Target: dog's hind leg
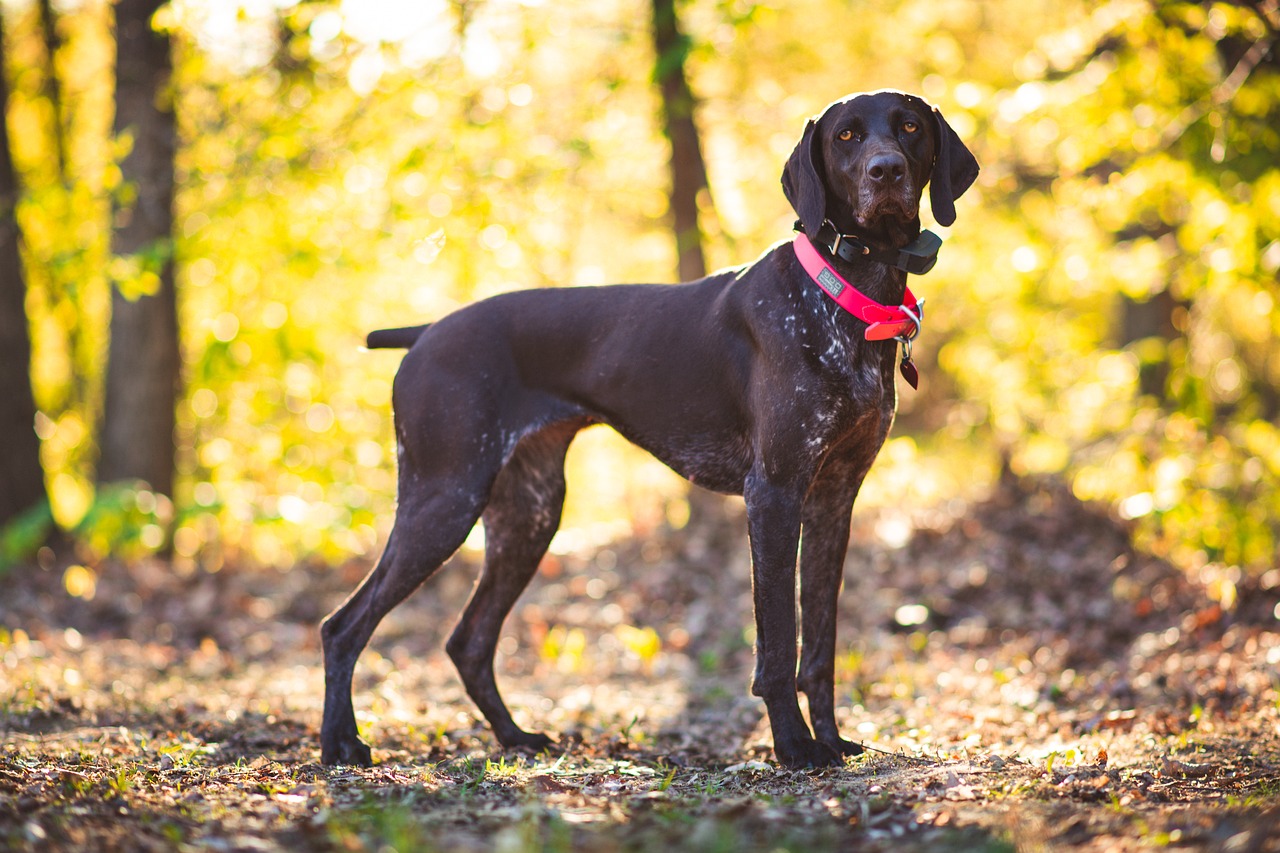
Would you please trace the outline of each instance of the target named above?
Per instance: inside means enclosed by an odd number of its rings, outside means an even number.
[[[564,459],[571,440],[583,423],[576,422],[559,423],[522,439],[496,481],[483,517],[486,540],[485,564],[466,608],[446,646],[469,694],[488,721],[498,741],[506,748],[527,748],[538,751],[554,743],[544,734],[524,731],[514,721],[497,688],[493,669],[494,657],[503,621],[535,573],[560,523],[565,492]]]
[[[321,736],[322,764],[371,764],[370,748],[359,739],[352,703],[352,679],[355,663],[381,619],[434,573],[461,544],[479,516],[486,500],[485,488],[479,486],[473,490],[439,489],[401,490],[401,501],[392,533],[380,561],[350,597],[325,619],[321,629],[325,669],[325,702]]]

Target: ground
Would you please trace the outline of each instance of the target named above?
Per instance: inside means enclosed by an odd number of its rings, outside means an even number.
[[[559,749],[539,755],[502,754],[462,690],[441,647],[475,577],[475,559],[464,554],[386,620],[356,672],[356,712],[377,764],[371,769],[321,766],[318,741],[323,682],[316,624],[368,570],[365,564],[178,575],[163,561],[100,564],[92,599],[69,597],[65,566],[17,567],[6,576],[0,610],[0,849],[61,850],[829,850],[1280,850],[1280,624],[1276,620],[1277,576],[1241,583],[1233,608],[1220,607],[1200,580],[1133,548],[1124,525],[1051,483],[1004,482],[991,499],[911,515],[887,511],[857,514],[841,604],[837,699],[842,730],[870,750],[837,769],[791,773],[774,763],[763,705],[751,695],[750,587],[743,524],[731,505],[722,520],[576,555],[550,557],[508,624],[498,662],[499,681],[519,722],[557,735]]]

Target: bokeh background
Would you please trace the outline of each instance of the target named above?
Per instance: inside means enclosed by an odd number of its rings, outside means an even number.
[[[9,378],[29,376],[43,492],[5,513],[5,560],[25,561],[54,533],[77,554],[66,590],[92,596],[95,560],[161,554],[179,574],[373,559],[392,521],[395,479],[389,396],[399,354],[361,349],[367,330],[431,320],[473,300],[514,288],[676,280],[682,261],[674,234],[673,160],[689,148],[678,121],[691,119],[708,185],[694,190],[697,241],[708,269],[748,261],[789,233],[793,215],[779,189],[780,170],[807,118],[847,92],[888,87],[916,92],[938,105],[984,166],[949,230],[941,259],[913,288],[928,301],[928,321],[917,348],[922,390],[902,389],[899,422],[862,492],[861,505],[934,507],[958,513],[1002,476],[1048,476],[1132,523],[1139,546],[1183,569],[1229,609],[1242,578],[1275,588],[1280,494],[1280,346],[1277,342],[1280,253],[1280,14],[1276,3],[1038,0],[840,2],[439,0],[180,0],[159,6],[133,0],[3,0],[5,121],[13,169],[0,214],[20,237],[19,277],[6,273],[6,336],[27,329],[29,363],[6,359]],[[140,413],[108,411],[113,306],[162,299],[170,287],[176,300],[177,376],[170,485],[102,476],[107,422]],[[601,427],[583,434],[572,449],[567,520],[552,550],[569,551],[690,522],[684,483]],[[167,231],[141,242],[124,239],[166,163],[131,157],[144,148],[122,105],[138,95],[175,128],[168,166],[174,190]],[[126,80],[120,61],[159,55],[172,65]],[[148,33],[116,26],[122,15],[150,23]],[[26,451],[6,442],[7,471]]]

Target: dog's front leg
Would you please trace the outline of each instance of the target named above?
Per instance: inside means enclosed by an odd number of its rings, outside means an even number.
[[[834,750],[814,739],[800,712],[796,689],[797,639],[795,584],[803,491],[790,484],[783,485],[772,482],[758,467],[748,477],[744,488],[752,561],[753,599],[757,633],[756,648],[757,659],[752,692],[763,699],[769,714],[776,758],[787,767],[826,766],[840,763],[840,757]]]
[[[843,755],[857,755],[863,753],[863,746],[840,737],[834,714],[834,675],[837,605],[849,539],[852,507],[867,466],[828,461],[806,498],[802,512],[801,583],[802,642],[798,686],[807,696],[811,723],[817,739]]]

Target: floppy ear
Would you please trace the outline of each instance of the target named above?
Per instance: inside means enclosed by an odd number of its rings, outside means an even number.
[[[821,141],[817,132],[818,122],[811,118],[807,122],[801,138],[786,163],[782,176],[784,194],[797,214],[807,234],[816,236],[825,218],[826,195],[821,166]]]
[[[946,121],[939,110],[934,107],[933,112],[937,133],[937,150],[930,182],[930,199],[933,216],[940,225],[949,226],[956,220],[954,200],[962,195],[973,183],[979,173],[979,166],[975,158]]]

